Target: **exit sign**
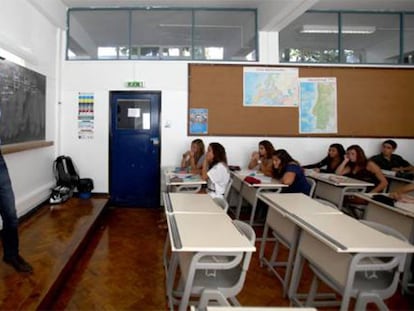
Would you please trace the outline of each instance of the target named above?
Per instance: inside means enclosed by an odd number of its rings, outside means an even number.
[[[127,87],[144,87],[144,82],[142,81],[127,81],[126,83]]]

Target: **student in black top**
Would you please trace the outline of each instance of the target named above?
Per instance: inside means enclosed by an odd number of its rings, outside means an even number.
[[[381,169],[386,170],[394,171],[402,173],[407,172],[414,171],[414,167],[410,163],[400,156],[395,154],[394,153],[397,148],[397,143],[393,140],[385,140],[382,144],[382,152],[372,157],[371,160],[375,162]]]
[[[314,169],[314,170],[326,173],[335,173],[335,172],[337,168],[342,162],[344,158],[345,152],[345,150],[342,144],[336,143],[329,145],[329,148],[327,156],[323,159],[320,162],[304,166],[303,167],[303,168],[308,169]]]
[[[359,145],[352,145],[347,148],[346,154],[342,163],[338,167],[335,174],[341,175],[372,183],[375,185],[369,189],[368,188],[368,192],[375,193],[379,193],[383,191],[387,187],[388,183],[379,166],[372,161],[367,159],[363,150]],[[363,204],[368,202],[358,197],[346,196],[346,203]]]

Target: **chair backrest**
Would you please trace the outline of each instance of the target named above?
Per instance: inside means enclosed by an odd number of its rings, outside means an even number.
[[[233,178],[232,180],[231,176],[225,188],[224,197],[227,201],[229,201],[229,197],[232,186]]]
[[[313,178],[309,177],[306,177],[307,182],[308,182],[311,187],[309,194],[310,197],[313,197],[314,195],[315,190],[316,186],[316,182]]]
[[[225,213],[227,213],[229,206],[229,205],[226,199],[220,197],[217,197],[213,198],[213,201],[223,209]]]

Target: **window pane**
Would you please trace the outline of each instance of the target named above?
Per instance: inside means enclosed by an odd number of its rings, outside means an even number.
[[[399,32],[400,23],[399,14],[361,13],[354,13],[350,14],[344,13],[342,16],[342,46],[344,50],[343,58],[342,62],[351,63],[398,63],[399,59],[399,51],[400,47]]]
[[[409,64],[414,64],[414,14],[406,14],[404,17],[404,63]]]
[[[206,10],[195,10],[194,35],[194,59],[211,60],[231,60],[252,61],[256,61],[256,16],[255,11],[228,11]]]
[[[338,63],[338,13],[322,13],[308,12],[299,17],[279,33],[279,53],[281,62],[325,63]]]
[[[104,10],[100,11],[92,10],[86,11],[70,11],[69,20],[68,51],[67,59],[125,59],[129,57],[128,53],[129,39],[129,14],[127,11],[111,10]]]
[[[152,11],[144,10],[134,10],[132,14],[131,41],[131,59],[191,59],[192,17],[192,11],[156,10]]]

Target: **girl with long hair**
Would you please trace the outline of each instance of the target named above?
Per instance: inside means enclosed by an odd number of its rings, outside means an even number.
[[[258,151],[254,151],[251,156],[248,166],[249,169],[255,169],[267,176],[272,176],[273,165],[272,162],[272,156],[274,149],[273,145],[270,141],[266,140],[261,140],[258,145]]]

